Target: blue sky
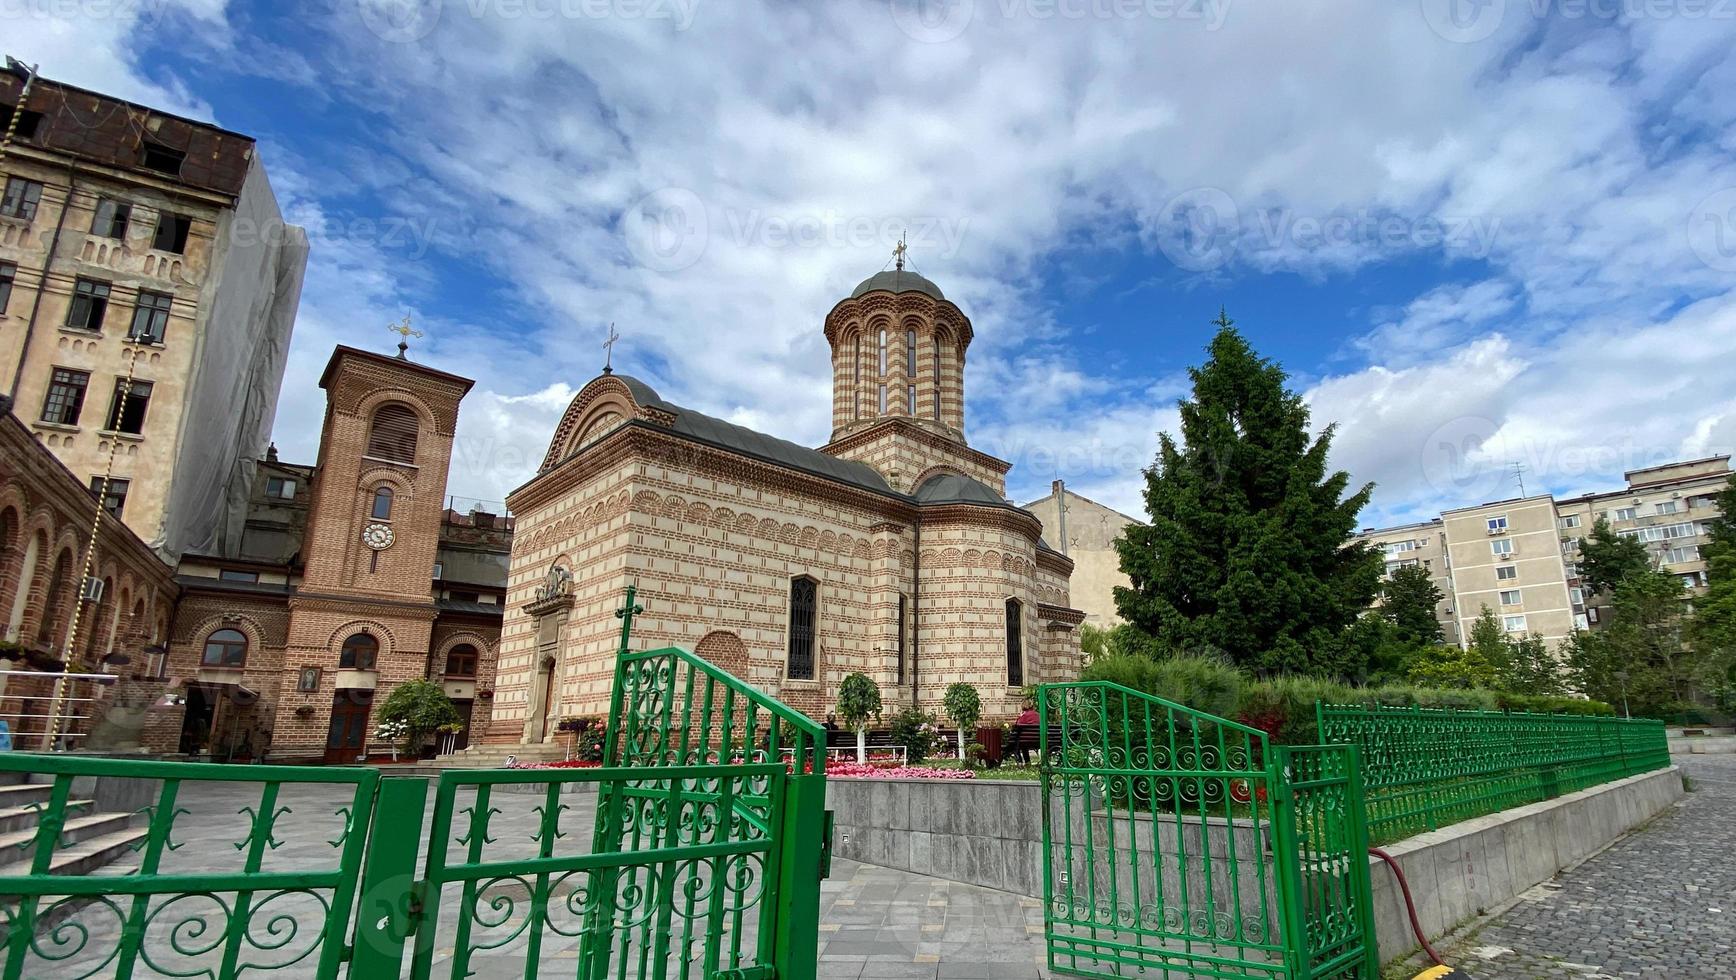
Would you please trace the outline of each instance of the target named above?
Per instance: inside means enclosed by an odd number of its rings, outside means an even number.
[[[450,493],[496,500],[531,475],[565,402],[599,367],[608,322],[625,335],[616,362],[677,402],[812,445],[826,440],[830,392],[821,318],[856,282],[883,267],[898,233],[909,230],[913,261],[971,315],[978,333],[967,364],[967,431],[973,444],[1013,461],[1012,496],[1034,498],[1058,475],[1082,492],[1138,515],[1140,477],[1221,305],[1309,398],[1318,424],[1339,423],[1334,463],[1377,485],[1369,525],[1516,493],[1510,463],[1523,463],[1528,491],[1607,489],[1629,468],[1732,449],[1736,425],[1736,3],[1678,0],[1393,0],[1263,3],[1246,0],[839,0],[822,4],[708,0],[329,0],[285,5],[218,0],[20,0],[0,6],[5,50],[57,77],[255,134],[287,217],[307,227],[314,247],[275,434],[286,457],[312,459],[322,404],[315,378],[335,342],[390,350],[385,324],[410,312],[427,334],[415,356],[478,380],[463,409]]]

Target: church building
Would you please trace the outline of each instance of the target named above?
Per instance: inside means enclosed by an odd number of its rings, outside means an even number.
[[[933,282],[904,268],[901,253],[896,269],[871,276],[832,309],[823,322],[833,366],[833,434],[826,446],[810,449],[670,403],[644,382],[606,369],[579,390],[560,421],[538,473],[507,500],[516,520],[488,743],[528,745],[550,742],[563,719],[607,713],[622,591],[635,583],[644,612],[634,621],[634,649],[682,646],[818,719],[831,711],[842,678],[859,670],[879,684],[887,711],[912,704],[937,712],[947,685],[964,680],[979,689],[987,719],[1007,719],[1019,712],[1025,686],[1076,676],[1082,612],[1069,604],[1072,562],[1045,542],[1041,522],[1004,496],[1009,463],[970,447],[965,436],[964,363],[973,334],[970,320]]]

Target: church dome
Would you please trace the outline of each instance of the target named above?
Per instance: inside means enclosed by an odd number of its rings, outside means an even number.
[[[945,300],[944,295],[938,286],[923,276],[907,270],[881,271],[861,282],[851,293],[851,298],[857,298],[871,291],[883,290],[896,293],[907,292],[921,292],[937,300]]]

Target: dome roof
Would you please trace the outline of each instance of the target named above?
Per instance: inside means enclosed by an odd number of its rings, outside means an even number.
[[[916,489],[914,496],[920,504],[965,503],[1010,507],[1009,502],[987,485],[970,477],[956,474],[942,473],[931,477]]]
[[[857,298],[871,291],[884,290],[896,293],[905,292],[921,292],[937,300],[945,300],[944,295],[938,286],[923,276],[907,270],[881,271],[861,282],[851,293],[851,298]]]

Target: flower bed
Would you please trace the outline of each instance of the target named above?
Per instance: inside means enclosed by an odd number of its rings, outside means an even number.
[[[954,780],[975,778],[975,772],[967,769],[944,769],[922,766],[876,764],[872,762],[864,764],[853,761],[832,760],[827,763],[826,776],[834,778],[900,779],[937,779]]]
[[[602,766],[599,761],[574,759],[570,760],[550,762],[514,762],[504,767],[510,769],[558,769],[593,768]]]

